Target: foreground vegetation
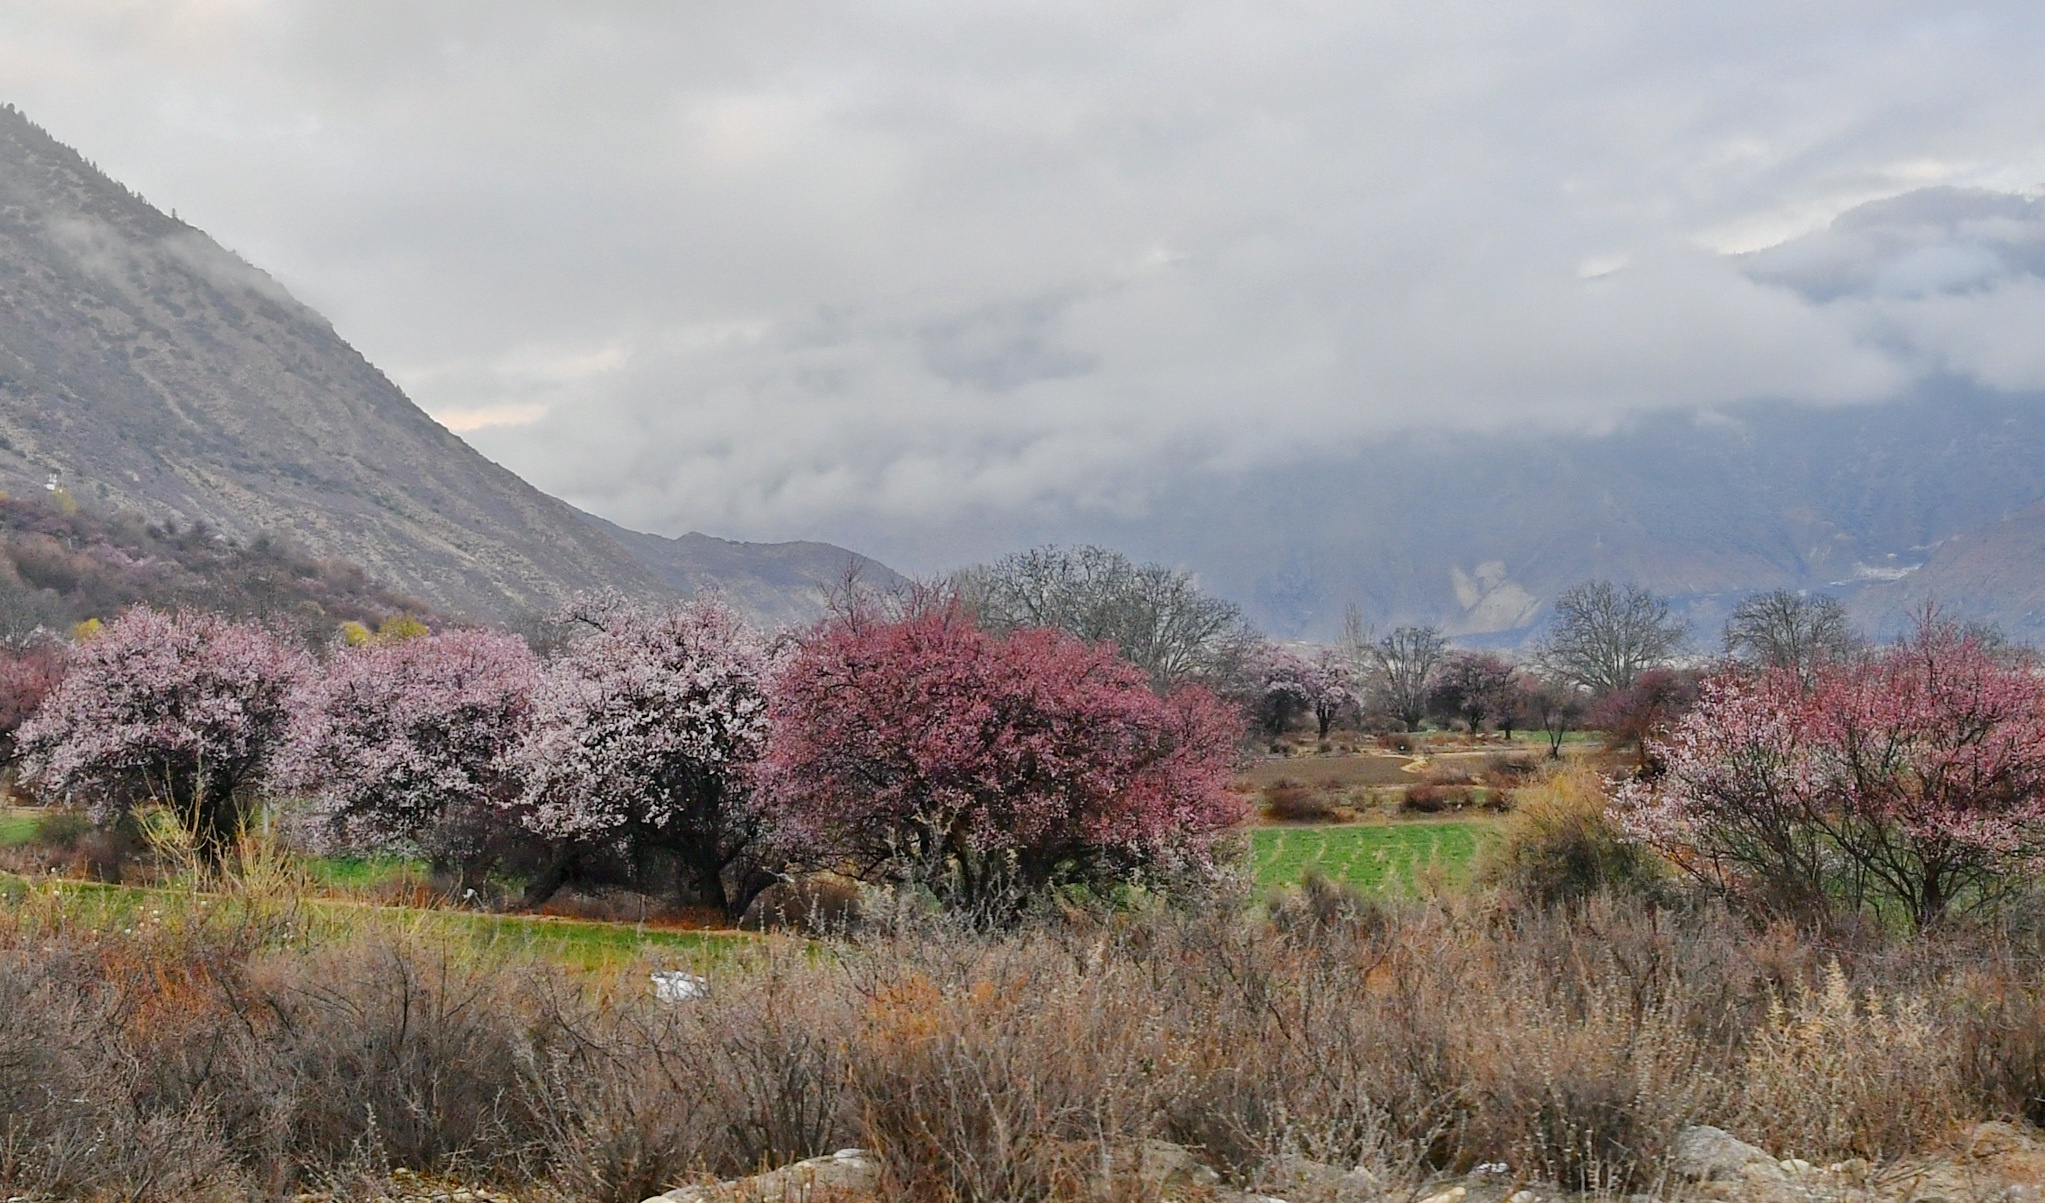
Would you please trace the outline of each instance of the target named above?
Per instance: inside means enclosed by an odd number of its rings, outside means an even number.
[[[1501,1161],[1517,1180],[1619,1192],[1656,1188],[1673,1134],[1702,1121],[1811,1161],[1890,1158],[1934,1145],[1969,1118],[2035,1119],[2045,1094],[2045,942],[2035,930],[1958,929],[1909,941],[1867,930],[1817,935],[1754,926],[1710,904],[1663,908],[1607,893],[1576,907],[1522,909],[1491,893],[1383,905],[1320,887],[1259,915],[1224,897],[1171,910],[1070,916],[995,935],[897,915],[816,950],[770,941],[709,967],[709,994],[677,1005],[647,989],[652,960],[575,973],[527,950],[462,943],[435,929],[303,924],[288,900],[162,895],[147,923],[31,891],[0,912],[0,1108],[10,1132],[0,1188],[15,1196],[197,1200],[272,1197],[319,1185],[368,1196],[397,1169],[443,1172],[549,1197],[631,1202],[694,1174],[729,1176],[854,1144],[877,1152],[889,1197],[938,1200],[1130,1197],[1114,1168],[1145,1138],[1192,1146],[1232,1183],[1278,1191],[1301,1162],[1364,1168],[1386,1193]]]

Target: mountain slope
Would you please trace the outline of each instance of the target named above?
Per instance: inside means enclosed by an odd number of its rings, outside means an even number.
[[[834,545],[819,542],[747,543],[725,540],[694,532],[673,538],[631,531],[587,514],[584,520],[619,544],[670,587],[687,595],[712,588],[759,621],[771,625],[801,624],[820,615],[831,592],[853,576],[864,586],[887,590],[908,583],[887,566]]]
[[[668,595],[667,571],[642,564],[577,511],[486,459],[421,411],[321,318],[268,277],[193,228],[148,205],[10,108],[0,111],[0,488],[19,492],[61,487],[92,508],[136,510],[150,518],[201,521],[242,540],[278,533],[311,554],[359,563],[374,579],[447,611],[500,621],[550,607],[578,589],[605,585],[641,597]],[[736,592],[775,612],[804,607],[749,574],[746,545],[733,545],[700,579],[738,572],[746,586]],[[769,576],[779,572],[784,554],[770,549],[760,563]]]

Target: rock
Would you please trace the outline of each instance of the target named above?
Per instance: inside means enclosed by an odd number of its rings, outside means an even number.
[[[709,993],[709,984],[707,978],[685,971],[654,971],[650,976],[653,993],[659,1001],[669,1003],[683,1002],[703,997]]]
[[[1781,1166],[1766,1151],[1742,1141],[1721,1129],[1706,1125],[1695,1125],[1681,1130],[1673,1141],[1668,1167],[1673,1173],[1692,1180],[1704,1181],[1762,1176],[1781,1177]],[[1760,1174],[1750,1173],[1756,1167],[1766,1167]]]
[[[1524,1189],[1517,1191],[1507,1198],[1506,1203],[1543,1203],[1541,1197],[1531,1191]]]
[[[1143,1183],[1160,1187],[1190,1186],[1210,1190],[1219,1185],[1221,1180],[1218,1173],[1198,1160],[1189,1148],[1166,1141],[1151,1139],[1143,1142],[1138,1173]]]
[[[2028,1150],[2033,1143],[2022,1130],[2006,1122],[1991,1121],[1978,1124],[1971,1130],[1966,1146],[1966,1157],[1977,1160],[1997,1157]]]
[[[1366,1167],[1358,1166],[1347,1170],[1296,1154],[1284,1154],[1269,1161],[1264,1168],[1261,1185],[1301,1203],[1348,1203],[1379,1198],[1384,1193],[1382,1184],[1376,1174]]]
[[[643,1203],[742,1203],[749,1200],[804,1200],[827,1197],[850,1198],[874,1195],[880,1184],[880,1165],[865,1149],[847,1148],[830,1155],[801,1161],[749,1178],[713,1184],[679,1187],[648,1199]]]
[[[1779,1168],[1789,1175],[1797,1176],[1807,1174],[1813,1170],[1813,1164],[1800,1158],[1787,1158],[1779,1162]]]
[[[1455,1186],[1446,1191],[1427,1197],[1421,1203],[1460,1203],[1468,1193],[1466,1188],[1462,1186]]]

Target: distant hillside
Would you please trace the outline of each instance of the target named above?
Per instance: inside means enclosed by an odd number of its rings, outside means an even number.
[[[832,591],[843,586],[851,575],[863,586],[887,590],[907,582],[886,565],[833,545],[819,542],[747,543],[724,540],[694,532],[673,538],[631,531],[586,514],[585,520],[612,539],[669,586],[687,595],[714,588],[733,604],[767,625],[796,625],[817,618]]]
[[[65,634],[84,619],[107,619],[140,602],[163,608],[194,607],[259,618],[316,642],[331,638],[341,623],[354,620],[373,627],[392,615],[432,616],[421,602],[375,585],[359,567],[339,560],[315,560],[277,540],[261,537],[246,545],[204,525],[153,524],[135,515],[98,516],[81,510],[65,494],[54,494],[29,500],[0,499],[0,642],[19,644],[35,637],[38,631]]]
[[[310,556],[351,560],[373,578],[450,612],[503,621],[550,608],[575,590],[606,585],[640,597],[666,596],[669,573],[644,566],[572,508],[489,461],[421,411],[318,316],[268,277],[190,226],[161,213],[9,108],[0,112],[0,488],[22,496],[59,485],[93,508],[134,510],[157,522],[199,523],[246,544],[265,534],[284,537]],[[733,588],[778,614],[801,607],[762,583],[781,570],[781,553],[771,552]],[[748,564],[744,545],[732,545],[721,562],[735,572]]]

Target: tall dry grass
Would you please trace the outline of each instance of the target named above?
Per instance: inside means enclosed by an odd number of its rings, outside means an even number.
[[[852,1144],[879,1151],[892,1196],[916,1200],[1143,1198],[1131,1158],[1147,1139],[1186,1144],[1240,1185],[1267,1184],[1298,1156],[1403,1182],[1501,1160],[1524,1178],[1620,1191],[1651,1188],[1672,1135],[1688,1122],[1718,1123],[1785,1156],[1879,1158],[1928,1147],[1965,1119],[2033,1116],[2045,1089],[2039,1022],[2045,979],[2034,936],[1956,931],[1908,944],[1866,934],[1822,944],[1786,928],[1757,930],[1717,909],[1661,909],[1601,894],[1558,908],[1508,907],[1489,897],[1389,906],[1330,896],[1258,917],[1233,904],[1138,915],[1084,916],[994,937],[904,918],[847,945],[768,944],[716,972],[709,996],[679,1005],[655,1001],[641,972],[600,979],[378,935],[309,943],[286,908],[211,898],[152,922],[82,924],[57,901],[33,892],[0,914],[0,1195],[149,1200],[276,1198],[304,1185],[374,1179],[396,1168],[447,1170],[506,1185],[541,1183],[573,1200],[636,1200],[690,1175],[729,1176]]]

